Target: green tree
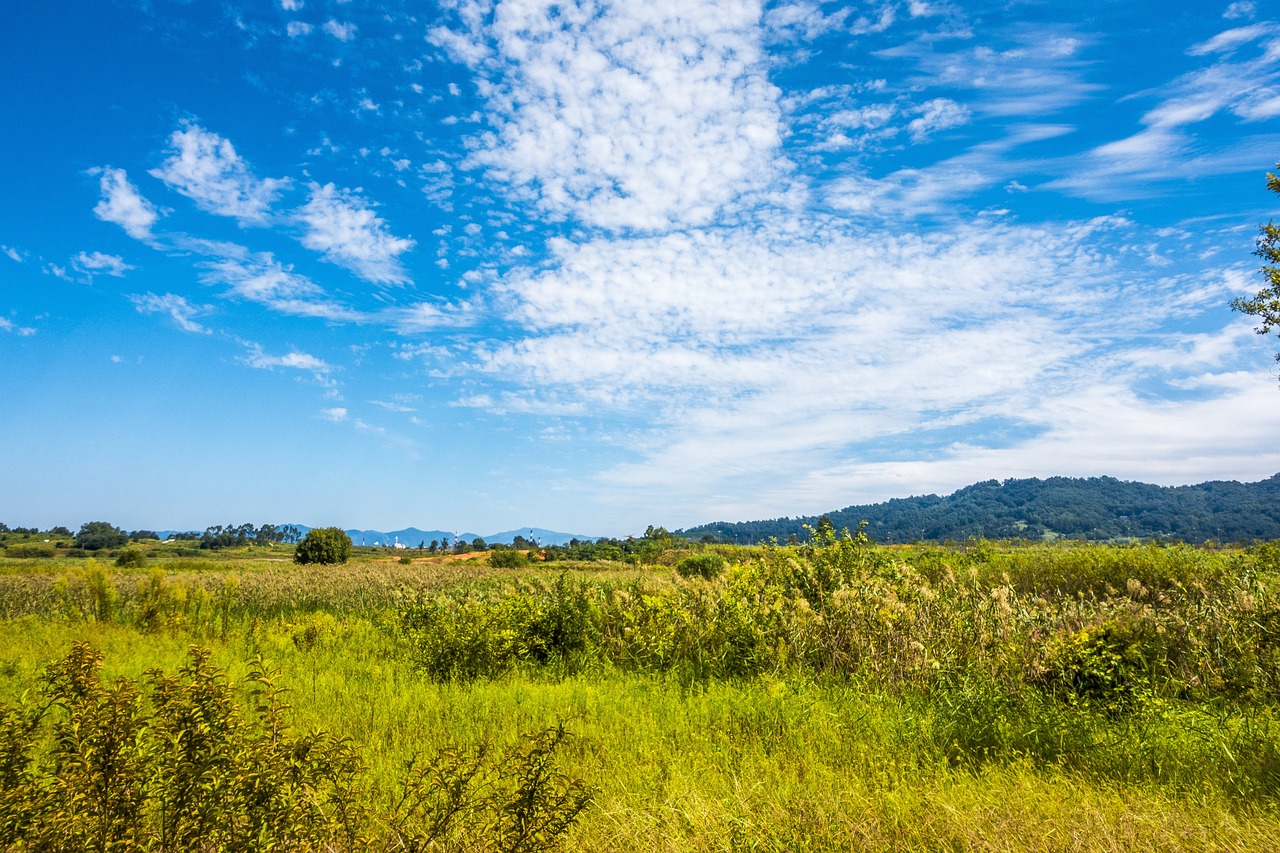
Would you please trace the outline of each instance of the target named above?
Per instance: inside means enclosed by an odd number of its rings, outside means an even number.
[[[335,527],[312,529],[295,549],[294,562],[301,564],[317,563],[322,564],[333,564],[346,563],[350,556],[352,542],[350,538],[342,529]]]
[[[119,547],[125,544],[128,540],[128,536],[120,529],[106,522],[95,521],[83,523],[75,539],[75,547],[87,550],[98,550]]]
[[[1252,298],[1236,298],[1230,303],[1233,309],[1260,319],[1262,324],[1254,329],[1259,334],[1266,334],[1280,327],[1280,227],[1273,220],[1261,226],[1254,254],[1262,258],[1265,264],[1259,269],[1267,284]],[[1280,174],[1268,172],[1267,177],[1267,189],[1280,195]],[[1280,353],[1276,357],[1280,362]]]

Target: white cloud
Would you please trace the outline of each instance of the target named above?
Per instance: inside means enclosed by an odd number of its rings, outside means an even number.
[[[304,6],[303,0],[279,0],[281,9],[285,11],[300,11]]]
[[[323,186],[312,184],[310,201],[296,212],[296,218],[308,228],[301,241],[305,247],[321,253],[324,259],[344,267],[367,281],[380,284],[406,284],[410,278],[398,258],[415,245],[414,240],[392,236],[383,220],[377,216],[367,201],[352,191],[338,189],[331,183]]]
[[[319,318],[332,321],[358,322],[366,319],[365,315],[353,309],[330,300],[322,289],[307,277],[294,272],[292,267],[281,264],[270,252],[251,253],[238,247],[224,247],[219,257],[200,263],[204,271],[200,279],[206,284],[227,286],[225,295],[257,303],[284,314]]]
[[[323,27],[326,33],[340,41],[347,42],[354,39],[358,28],[354,23],[346,22],[340,22],[331,18],[324,23]]]
[[[309,354],[294,350],[283,355],[275,356],[266,354],[261,345],[253,342],[242,342],[249,352],[239,360],[243,363],[253,368],[272,370],[276,368],[294,369],[311,372],[319,377],[333,372],[333,367],[321,359]]]
[[[1237,2],[1232,2],[1222,16],[1227,19],[1252,18],[1256,15],[1256,5],[1250,0],[1237,0]]]
[[[764,15],[763,23],[772,41],[810,41],[823,35],[845,27],[852,12],[849,8],[835,10],[830,14],[824,14],[820,3],[809,0],[800,0],[800,2],[792,2],[771,6]]]
[[[136,187],[129,182],[125,170],[106,167],[92,172],[100,175],[99,179],[101,199],[93,210],[98,219],[120,225],[130,237],[146,242],[153,240],[151,230],[160,215],[156,207],[140,195]]]
[[[286,34],[291,38],[296,38],[308,35],[313,29],[311,24],[299,21],[291,21],[286,24]]]
[[[13,247],[5,245],[0,245],[0,250],[12,260],[18,263],[24,263],[26,259],[24,255],[20,251]]]
[[[0,332],[15,334],[24,337],[36,334],[37,329],[30,327],[26,327],[17,325],[11,320],[5,317],[0,316]]]
[[[391,412],[402,413],[411,413],[417,411],[414,407],[407,405],[402,402],[397,402],[378,400],[371,400],[370,403]]]
[[[192,304],[182,296],[170,293],[159,295],[149,292],[145,294],[133,294],[128,297],[133,303],[140,314],[167,314],[174,323],[187,332],[208,334],[211,332],[193,318],[210,311],[209,306],[198,306]]]
[[[325,420],[333,422],[342,422],[347,420],[348,416],[348,410],[343,407],[334,407],[321,410],[321,417]]]
[[[193,123],[189,123],[170,136],[171,153],[167,161],[149,173],[194,201],[200,209],[219,215],[233,217],[242,225],[264,225],[268,223],[271,206],[290,182],[286,179],[257,179],[228,140]]]
[[[918,109],[919,116],[908,123],[908,131],[915,142],[922,142],[935,132],[964,125],[970,121],[970,111],[965,107],[949,99],[937,98],[922,104]]]
[[[479,72],[478,88],[489,104],[489,117],[496,129],[478,138],[470,163],[485,168],[494,181],[533,195],[548,213],[608,228],[656,229],[712,222],[744,196],[766,189],[781,172],[777,159],[781,136],[778,90],[769,82],[759,7],[751,3],[626,3],[599,7],[592,3],[559,5],[533,2],[503,4],[494,9],[491,24],[473,6],[462,7],[462,33],[434,30],[429,38]],[[497,54],[483,46],[492,40]]]
[[[1044,26],[1017,30],[1010,34],[1012,43],[1000,50],[984,44],[972,46],[969,37],[960,41],[961,48],[946,51],[935,36],[927,35],[909,43],[876,52],[879,57],[911,60],[923,76],[917,83],[971,91],[975,98],[967,105],[974,113],[1004,117],[1027,117],[1054,113],[1084,101],[1101,91],[1104,86],[1086,81],[1084,72],[1088,65],[1078,56],[1085,43],[1074,32],[1059,26]]]
[[[66,272],[66,268],[54,263],[46,263],[42,269],[43,273],[68,282],[73,282],[76,280]]]
[[[103,274],[115,277],[122,277],[126,271],[136,269],[129,265],[119,256],[109,255],[96,251],[90,254],[82,251],[72,259],[72,264],[78,271],[88,274]]]
[[[832,470],[870,472],[888,483],[896,464],[865,459],[912,459],[930,482],[964,483],[1013,468],[1009,474],[1106,473],[1114,456],[1133,454],[1121,471],[1135,475],[1171,469],[1183,453],[1211,456],[1216,441],[1210,403],[1179,406],[1144,391],[1150,382],[1235,403],[1231,369],[1250,348],[1247,331],[1233,327],[1198,337],[1156,327],[1226,302],[1230,276],[1213,285],[1182,280],[1152,280],[1144,259],[1133,258],[1137,275],[1123,265],[1136,226],[1116,217],[1035,228],[991,220],[944,228],[889,231],[833,218],[774,215],[750,229],[705,229],[623,240],[553,241],[546,264],[506,274],[493,295],[522,337],[475,347],[468,366],[488,376],[488,388],[461,393],[456,403],[497,413],[596,418],[606,442],[627,445],[636,461],[601,473],[600,501],[651,500],[653,495],[688,495],[684,510],[738,517],[841,505],[860,484],[829,475]],[[1241,441],[1257,453],[1265,425],[1280,426],[1280,401],[1241,424]],[[1138,464],[1143,418],[1159,419],[1173,435]],[[458,350],[429,347],[404,352],[448,371],[460,368]],[[975,478],[965,460],[981,456],[992,465]],[[1125,438],[1115,453],[1102,450],[1108,430]],[[611,497],[604,482],[634,484]],[[1142,308],[1149,305],[1171,306],[1156,316]],[[622,433],[616,416],[639,426]],[[1196,386],[1195,376],[1217,377]]]
[[[1267,139],[1236,140],[1231,149],[1218,152],[1207,150],[1186,128],[1228,112],[1244,122],[1258,122],[1280,116],[1280,28],[1268,23],[1227,30],[1189,49],[1189,55],[1214,58],[1214,63],[1180,76],[1159,89],[1160,102],[1140,117],[1141,129],[1127,137],[1100,145],[1081,157],[1074,172],[1046,186],[1097,200],[1117,200],[1150,193],[1170,179],[1193,179],[1209,175],[1257,168],[1257,163],[1273,159]],[[1246,45],[1255,47],[1251,55],[1236,56]]]

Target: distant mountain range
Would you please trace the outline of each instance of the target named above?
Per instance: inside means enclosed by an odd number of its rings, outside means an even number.
[[[564,533],[541,528],[522,528],[481,536],[473,533],[435,530],[423,530],[413,527],[387,532],[351,529],[346,531],[355,545],[373,545],[392,546],[398,541],[413,549],[424,543],[428,545],[433,541],[443,542],[446,538],[451,544],[460,539],[469,543],[480,537],[487,544],[511,544],[517,535],[544,545],[557,545],[566,544],[572,540],[593,541],[596,537]]]
[[[944,497],[931,494],[826,512],[836,528],[856,529],[861,521],[868,521],[867,534],[876,542],[955,541],[975,537],[1045,539],[1068,537],[1092,540],[1165,539],[1198,543],[1210,540],[1230,542],[1280,538],[1280,478],[1280,474],[1259,482],[1213,481],[1191,486],[1165,487],[1105,477],[991,480],[971,485]],[[753,545],[773,538],[784,544],[793,534],[802,541],[808,537],[803,525],[817,525],[820,515],[746,522],[715,522],[675,532],[692,540],[708,537],[727,542]]]
[[[424,530],[414,527],[390,531],[349,529],[345,531],[356,545],[393,547],[397,541],[410,548],[416,548],[420,545],[429,546],[432,541],[441,542],[448,541],[451,545],[459,539],[469,543],[480,537],[488,544],[511,544],[517,535],[544,545],[564,545],[575,539],[582,541],[594,541],[597,537],[564,533],[536,527],[520,528],[478,537],[475,533],[437,530]],[[173,534],[187,531],[164,530],[156,532],[162,540]],[[306,525],[293,524],[304,535],[313,528]]]

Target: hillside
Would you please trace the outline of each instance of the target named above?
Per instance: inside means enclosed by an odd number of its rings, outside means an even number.
[[[827,513],[836,528],[855,529],[862,520],[868,521],[867,534],[882,543],[961,540],[973,537],[1051,539],[1059,536],[1092,540],[1136,539],[1167,539],[1195,542],[1214,540],[1230,542],[1280,538],[1280,478],[1279,474],[1259,482],[1214,481],[1190,486],[1169,487],[1119,480],[1111,477],[990,480],[966,487],[944,497],[932,495],[895,499],[883,503],[855,506]],[[752,544],[774,538],[783,543],[793,534],[803,540],[807,535],[802,525],[816,525],[819,515],[746,522],[716,522],[676,532],[694,540],[709,535],[726,542]]]

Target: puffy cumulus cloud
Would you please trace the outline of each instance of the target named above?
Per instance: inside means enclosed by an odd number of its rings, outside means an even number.
[[[334,407],[321,410],[321,418],[333,422],[342,422],[348,420],[348,409],[344,407]]]
[[[922,142],[935,132],[964,125],[970,121],[970,113],[967,108],[949,99],[937,98],[923,104],[917,109],[918,117],[909,122],[908,131],[915,142]]]
[[[479,136],[470,161],[513,190],[531,193],[549,214],[576,218],[593,226],[620,229],[662,229],[677,225],[710,223],[742,197],[766,189],[778,174],[777,151],[781,137],[779,92],[768,80],[760,4],[743,0],[692,3],[687,0],[610,4],[593,2],[553,3],[546,0],[508,0],[487,11],[477,3],[462,4],[457,29],[433,29],[430,39],[478,72],[478,91],[488,102],[493,131]]]
[[[326,33],[340,41],[346,42],[351,41],[355,38],[358,28],[354,23],[348,22],[341,22],[331,18],[324,23],[323,27]]]
[[[88,253],[81,251],[72,260],[73,267],[79,271],[88,275],[103,274],[115,277],[122,277],[126,272],[135,268],[124,262],[123,258],[113,255],[109,255],[96,251],[92,253]]]
[[[281,263],[270,252],[252,253],[237,246],[225,246],[218,257],[201,263],[204,284],[227,287],[223,295],[260,304],[280,313],[296,316],[312,317],[334,321],[361,321],[367,318],[362,313],[329,299],[323,289],[308,278],[293,271],[292,267]]]
[[[187,332],[208,334],[211,332],[194,319],[210,310],[209,306],[192,305],[185,297],[170,293],[159,295],[150,292],[143,294],[133,294],[128,297],[139,313],[167,315],[178,327]]]
[[[149,242],[153,239],[152,229],[159,217],[159,210],[141,195],[135,186],[129,181],[125,170],[108,167],[93,170],[99,177],[101,199],[94,208],[94,214],[101,220],[119,225],[130,236],[136,239]]]
[[[171,153],[162,165],[149,173],[173,189],[193,200],[200,209],[217,215],[233,217],[242,225],[266,225],[269,219],[271,206],[278,198],[281,190],[289,185],[288,179],[257,179],[228,140],[193,123],[189,123],[170,136]]]
[[[400,255],[412,249],[415,243],[412,239],[396,237],[388,230],[386,222],[378,217],[367,201],[352,191],[339,189],[331,183],[326,185],[312,184],[309,202],[294,214],[307,229],[300,241],[305,247],[321,253],[324,259],[347,269],[366,281],[379,284],[404,284],[409,282],[409,277],[399,259]]]

